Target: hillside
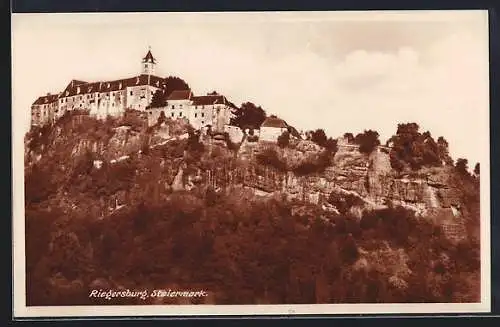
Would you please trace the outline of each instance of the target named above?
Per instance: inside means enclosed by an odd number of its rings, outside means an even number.
[[[96,304],[88,295],[91,289],[186,289],[207,291],[210,296],[201,298],[99,299],[102,304],[180,303],[239,304],[419,302],[479,302],[479,187],[477,177],[461,174],[452,164],[407,171],[394,171],[387,148],[379,147],[369,154],[360,153],[356,146],[340,145],[332,152],[306,140],[293,140],[284,148],[245,138],[239,145],[209,133],[196,134],[187,124],[167,121],[164,125],[147,128],[138,113],[128,112],[124,118],[101,121],[77,113],[65,116],[53,126],[32,130],[26,137],[25,165],[26,203],[27,305]]]

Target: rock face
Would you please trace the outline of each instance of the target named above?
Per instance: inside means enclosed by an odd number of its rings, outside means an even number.
[[[230,192],[234,186],[243,186],[251,188],[258,192],[281,194],[288,198],[328,206],[328,199],[331,193],[350,194],[358,198],[364,203],[363,208],[372,209],[383,208],[389,203],[402,206],[412,210],[418,215],[428,217],[442,223],[444,231],[453,239],[461,239],[465,233],[460,206],[460,190],[450,178],[452,174],[449,167],[441,167],[430,169],[424,169],[412,175],[398,175],[391,169],[388,153],[380,150],[375,151],[369,156],[361,154],[355,148],[347,147],[341,147],[334,157],[334,165],[326,169],[324,173],[306,176],[297,176],[290,172],[284,173],[268,167],[253,166],[239,167],[226,167],[222,166],[206,171],[203,180],[206,184],[214,186]],[[360,209],[357,214],[362,214]]]
[[[279,159],[285,162],[287,169],[292,169],[306,161],[314,160],[323,150],[311,141],[303,140],[291,140],[288,147],[280,148],[275,145],[251,140],[247,137],[243,141],[236,154],[241,164],[225,164],[220,155],[216,155],[217,146],[209,144],[206,148],[211,156],[223,163],[197,169],[195,173],[184,164],[162,163],[162,169],[171,172],[163,176],[161,182],[168,189],[174,191],[191,189],[195,187],[204,188],[210,186],[229,193],[236,187],[245,187],[264,194],[313,203],[336,210],[328,201],[332,193],[353,196],[364,204],[357,209],[358,216],[364,208],[372,209],[383,207],[390,203],[403,206],[413,210],[419,215],[442,221],[449,233],[458,239],[463,232],[463,218],[466,214],[463,209],[463,193],[461,188],[453,178],[452,167],[425,168],[411,174],[403,175],[398,174],[391,168],[388,149],[380,146],[368,156],[360,153],[357,146],[343,143],[338,145],[338,150],[332,158],[332,165],[326,168],[323,173],[298,176],[291,172],[285,172],[255,164],[256,154],[270,148],[275,150]],[[54,126],[51,130],[40,131],[36,145],[29,145],[32,139],[26,138],[25,160],[28,166],[42,158],[51,157],[55,152],[60,158],[77,157],[89,150],[97,156],[94,160],[94,167],[98,162],[99,170],[103,162],[111,163],[127,156],[140,153],[145,144],[151,149],[165,144],[175,137],[181,138],[186,136],[186,126],[168,121],[151,132],[139,131],[124,124],[113,128],[106,126],[97,126],[95,122],[87,121],[89,127],[82,127],[71,120],[71,124]],[[108,198],[111,207],[118,207],[126,201],[126,195]],[[178,161],[185,161],[185,156],[180,155]]]

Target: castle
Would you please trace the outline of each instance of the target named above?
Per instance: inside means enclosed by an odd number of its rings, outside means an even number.
[[[157,108],[150,108],[151,101],[156,91],[161,90],[165,92],[167,87],[166,79],[156,76],[155,71],[157,61],[153,56],[150,49],[142,60],[142,74],[130,78],[101,82],[89,82],[77,80],[72,80],[63,91],[57,94],[48,94],[37,99],[31,106],[31,126],[41,126],[53,123],[67,112],[75,110],[85,110],[92,116],[101,119],[111,116],[120,116],[128,109],[141,111],[147,113],[149,126],[156,124],[160,116],[173,119],[185,119],[196,129],[207,126],[212,126],[215,130],[222,131],[229,122],[236,107],[223,96],[216,93],[212,93],[202,96],[194,96],[190,90],[181,90],[173,91],[164,102],[164,106]]]

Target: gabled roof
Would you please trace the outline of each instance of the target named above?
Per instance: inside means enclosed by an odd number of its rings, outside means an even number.
[[[59,97],[67,97],[81,94],[85,94],[97,92],[109,92],[122,90],[127,87],[148,85],[160,88],[165,87],[165,80],[159,76],[142,74],[137,76],[125,79],[110,81],[88,83],[74,80],[69,83],[65,90],[61,93]]]
[[[72,80],[71,82],[73,86],[87,84],[88,82],[83,81],[79,80]]]
[[[168,96],[167,100],[190,100],[192,97],[192,91],[190,90],[175,90]]]
[[[215,95],[195,96],[192,97],[193,103],[193,105],[206,105],[221,104],[225,104],[228,102],[226,98],[224,96],[220,95]]]
[[[33,105],[37,105],[46,104],[52,103],[58,99],[58,94],[47,94],[49,95],[39,97],[33,104]]]
[[[153,56],[150,50],[149,49],[146,55],[143,59],[143,63],[147,62],[156,63],[156,59]]]
[[[267,117],[262,124],[261,127],[266,127],[283,128],[287,128],[288,126],[285,121],[279,118],[273,117]]]

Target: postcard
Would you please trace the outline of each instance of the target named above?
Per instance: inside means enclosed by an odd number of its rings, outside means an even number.
[[[13,196],[14,317],[167,316],[452,313],[488,312],[490,308],[489,80],[488,11],[449,11],[124,13],[12,14],[13,117]]]

